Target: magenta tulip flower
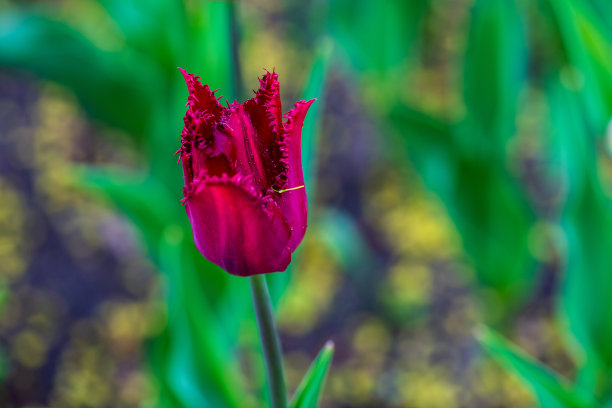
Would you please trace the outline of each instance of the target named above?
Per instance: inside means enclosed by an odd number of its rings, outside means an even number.
[[[301,129],[308,109],[314,100],[300,101],[284,116],[287,120],[283,121],[277,74],[268,72],[260,80],[260,87],[253,98],[241,104],[235,102],[227,107],[222,106],[208,86],[200,83],[197,77],[182,70],[189,90],[188,107],[185,117],[180,152],[185,182],[183,203],[192,226],[196,247],[207,259],[234,275],[247,276],[285,270],[290,263],[291,255],[303,238],[307,225],[307,202],[301,162]]]

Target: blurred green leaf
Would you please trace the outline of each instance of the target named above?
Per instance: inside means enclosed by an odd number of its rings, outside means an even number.
[[[135,225],[141,233],[141,237],[152,253],[156,253],[160,236],[167,225],[183,221],[176,217],[177,209],[180,205],[178,198],[169,193],[164,186],[145,173],[118,168],[87,166],[74,167],[73,182],[79,187],[100,194],[104,197],[108,197]],[[150,204],[154,201],[155,205]]]
[[[533,214],[518,184],[500,165],[494,165],[489,162],[461,160],[456,168],[452,191],[449,196],[441,195],[448,207],[449,211],[461,234],[464,248],[473,260],[479,284],[484,288],[493,290],[499,303],[493,306],[498,310],[488,309],[491,314],[500,311],[507,317],[518,302],[525,298],[535,277],[532,266],[527,244],[527,238],[531,225]]]
[[[326,38],[317,47],[314,60],[306,83],[303,91],[300,97],[301,100],[310,100],[316,98],[317,100],[309,109],[303,124],[301,145],[302,149],[302,160],[305,184],[308,192],[308,202],[312,206],[316,192],[316,174],[318,162],[319,138],[321,122],[325,106],[326,90],[325,85],[332,54],[332,44],[331,40]]]
[[[518,180],[508,173],[505,160],[498,160],[491,155],[464,154],[462,149],[457,148],[457,142],[462,136],[455,135],[469,133],[473,127],[463,123],[459,125],[448,124],[398,103],[391,112],[391,119],[397,135],[396,139],[402,147],[401,154],[408,155],[428,188],[434,192],[442,199],[461,236],[464,248],[474,263],[477,281],[486,297],[488,321],[498,323],[512,315],[512,311],[528,293],[535,277],[532,271],[532,262],[527,246],[527,237],[534,216],[522,191]]]
[[[451,184],[455,189],[450,196],[441,195],[446,203],[451,203],[450,212],[462,233],[464,245],[476,264],[477,273],[482,283],[505,292],[517,292],[508,296],[516,296],[522,291],[529,269],[526,240],[532,215],[517,180],[506,169],[507,141],[513,135],[517,112],[518,96],[524,81],[527,49],[522,20],[515,1],[497,0],[478,0],[473,7],[467,49],[465,57],[465,79],[464,94],[467,110],[466,123],[456,128],[453,134],[458,149],[455,153],[454,180]]]
[[[527,238],[534,216],[518,179],[508,170],[507,143],[514,134],[519,94],[523,86],[527,59],[527,47],[522,18],[515,1],[497,0],[477,0],[473,6],[464,68],[464,95],[467,111],[465,121],[453,127],[449,133],[454,143],[448,143],[449,134],[443,125],[428,124],[434,138],[441,141],[426,148],[433,155],[416,161],[428,165],[421,173],[432,177],[425,180],[442,198],[461,235],[464,248],[474,263],[477,280],[487,307],[487,321],[499,323],[508,318],[526,296],[535,278],[527,245]],[[425,123],[422,118],[411,116],[420,120],[419,127]]]
[[[158,393],[158,406],[166,408],[191,408],[182,403],[174,388],[170,383],[167,373],[169,372],[170,361],[167,357],[172,349],[172,335],[170,329],[166,327],[163,332],[151,339],[146,344],[146,354],[151,376],[150,379]]]
[[[515,1],[495,0],[477,0],[473,6],[464,67],[464,95],[467,111],[465,119],[459,123],[446,123],[408,106],[400,99],[394,103],[390,112],[391,124],[403,148],[401,152],[409,157],[428,188],[442,199],[461,236],[463,245],[474,264],[477,281],[486,305],[487,321],[498,324],[511,316],[513,311],[527,296],[535,278],[527,245],[527,239],[534,217],[519,180],[508,170],[507,143],[514,134],[518,101],[526,73],[527,47],[522,18]]]
[[[104,51],[98,48],[79,32],[62,23],[35,14],[6,12],[0,15],[0,67],[12,67],[27,70],[45,79],[55,81],[67,87],[74,92],[90,115],[109,124],[127,130],[133,137],[142,137],[147,118],[151,107],[149,101],[155,98],[155,89],[147,85],[151,80],[154,71],[150,64],[143,64],[136,55],[124,52]]]
[[[385,80],[384,76],[399,67],[412,55],[417,51],[414,45],[421,23],[429,5],[429,1],[425,0],[408,1],[398,0],[392,0],[381,2],[357,2],[349,0],[337,0],[330,3],[329,16],[329,25],[331,33],[340,44],[339,50],[344,51],[353,62],[352,66],[362,72],[374,71],[378,74],[381,80]],[[393,77],[385,78],[391,82]]]
[[[172,335],[169,341],[167,375],[166,380],[186,407],[202,406],[225,407],[240,407],[246,396],[242,395],[244,388],[240,377],[233,347],[234,341],[230,341],[223,329],[208,299],[204,295],[197,276],[210,271],[196,270],[190,257],[185,254],[190,251],[192,244],[190,239],[185,239],[186,232],[178,226],[171,226],[166,229],[160,242],[160,268],[168,277],[168,322]]]
[[[468,112],[469,131],[460,133],[459,147],[465,147],[464,155],[479,154],[502,156],[505,152],[505,143],[513,133],[518,98],[525,76],[527,58],[527,47],[522,18],[517,9],[516,0],[477,0],[473,6],[467,49],[465,56],[464,98]]]
[[[320,231],[321,238],[326,246],[333,254],[335,259],[340,262],[344,270],[349,271],[355,279],[356,273],[370,271],[377,269],[372,265],[373,254],[367,242],[367,237],[358,224],[357,220],[346,212],[332,209],[323,209],[318,214],[316,218],[316,223],[321,226]],[[370,282],[367,276],[361,276],[364,280],[363,284],[370,285]],[[371,291],[371,285],[366,288]]]
[[[562,78],[567,85],[580,92],[589,123],[599,129],[603,129],[612,111],[612,67],[609,62],[612,51],[612,43],[609,36],[602,35],[606,32],[605,24],[609,24],[606,15],[592,9],[588,2],[571,0],[548,0],[559,30],[562,44],[565,51],[568,64],[562,73]]]
[[[505,368],[515,373],[524,384],[529,387],[537,398],[541,407],[552,408],[595,408],[599,406],[593,397],[572,387],[566,380],[524,353],[495,332],[482,326],[477,333],[477,338],[486,350]]]
[[[588,123],[587,115],[575,93],[563,86],[560,82],[552,80],[549,91],[550,105],[550,121],[553,128],[555,159],[562,171],[561,177],[567,186],[567,197],[562,216],[562,225],[567,238],[566,272],[561,293],[561,318],[571,338],[568,343],[580,368],[579,381],[586,388],[599,395],[604,392],[600,379],[608,377],[612,371],[612,323],[607,312],[612,306],[609,295],[612,290],[612,275],[610,271],[610,255],[606,248],[612,247],[612,201],[603,188],[599,175],[598,163],[600,159],[595,141],[597,136]]]
[[[185,39],[190,37],[190,26],[188,22],[184,1],[160,0],[154,2],[139,0],[100,0],[100,4],[105,8],[112,20],[121,30],[127,46],[154,61],[164,68],[166,76],[170,75],[174,69],[175,62],[182,55],[190,51]],[[160,26],[160,21],[164,21],[163,28]]]
[[[322,392],[326,377],[334,352],[334,346],[332,342],[328,341],[311,365],[297,389],[289,405],[289,408],[316,408]]]
[[[173,202],[164,187],[149,176],[120,169],[85,166],[76,169],[76,179],[84,188],[102,193],[113,201],[135,224],[148,246],[154,246],[157,239],[157,248],[150,248],[153,259],[159,263],[159,269],[169,276],[169,288],[168,301],[170,310],[168,340],[168,362],[163,362],[153,354],[152,359],[166,368],[169,384],[163,383],[162,387],[168,390],[166,398],[182,400],[185,407],[200,406],[240,406],[238,396],[242,388],[233,358],[232,339],[237,337],[238,323],[245,318],[247,309],[239,306],[237,295],[242,294],[242,299],[248,299],[245,289],[241,292],[235,287],[228,287],[228,274],[206,261],[196,249],[184,217],[182,205],[177,200]],[[226,293],[232,294],[233,304],[219,303],[216,307],[212,306],[221,299],[225,299]],[[224,316],[223,322],[215,316]],[[209,386],[213,389],[202,394]],[[150,205],[153,196],[155,205]],[[215,312],[218,307],[223,313]],[[156,370],[164,370],[158,366]]]
[[[221,92],[218,96],[225,96],[220,101],[225,104],[224,100],[230,101],[241,96],[237,94],[237,86],[234,82],[235,79],[233,65],[237,63],[234,59],[232,52],[231,20],[234,6],[233,1],[199,1],[194,4],[194,8],[189,16],[192,27],[191,36],[185,39],[189,50],[178,58],[178,66],[202,76],[203,82],[210,85],[211,89],[220,88]],[[183,94],[187,95],[186,89]]]
[[[395,154],[399,155],[398,161],[405,157],[409,157],[428,187],[435,192],[450,191],[452,187],[456,151],[455,150],[453,132],[453,125],[444,122],[424,113],[400,103],[397,103],[390,112],[390,120],[393,127],[396,131],[394,137],[391,141],[392,146],[402,146],[401,150],[396,150]]]

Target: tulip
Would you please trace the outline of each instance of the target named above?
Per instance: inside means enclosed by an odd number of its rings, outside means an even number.
[[[290,263],[292,253],[303,239],[307,225],[307,202],[302,170],[300,142],[303,122],[308,109],[314,100],[297,102],[294,108],[287,113],[283,122],[277,74],[268,72],[260,79],[260,87],[253,98],[241,104],[236,101],[224,108],[208,86],[200,83],[199,78],[181,69],[187,84],[189,94],[180,150],[185,183],[183,200],[192,228],[196,248],[209,260],[233,275],[248,276],[265,273],[284,271]]]

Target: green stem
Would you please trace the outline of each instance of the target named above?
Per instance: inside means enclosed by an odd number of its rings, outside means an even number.
[[[267,285],[264,275],[255,275],[250,278],[251,291],[253,300],[265,362],[269,389],[270,393],[271,408],[287,408],[286,392],[283,371],[281,347],[274,320],[274,316]]]

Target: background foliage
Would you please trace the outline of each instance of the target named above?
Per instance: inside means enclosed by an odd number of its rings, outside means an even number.
[[[303,159],[310,204],[309,232],[287,273],[268,276],[278,310],[290,389],[299,391],[293,406],[310,406],[315,400],[297,386],[327,338],[336,342],[335,357],[321,403],[322,407],[529,407],[612,407],[612,320],[609,316],[612,282],[608,249],[612,244],[612,134],[608,126],[612,111],[612,7],[606,0],[452,0],[324,1],[66,0],[15,2],[0,0],[0,302],[0,335],[3,353],[0,406],[17,407],[34,404],[55,407],[265,407],[264,372],[246,283],[206,262],[195,249],[180,200],[182,180],[176,157],[187,92],[177,65],[199,75],[228,100],[248,98],[264,66],[279,73],[285,112],[296,99],[318,98],[303,128]],[[316,368],[330,359],[329,348],[324,348],[306,378],[316,384],[322,380]]]

